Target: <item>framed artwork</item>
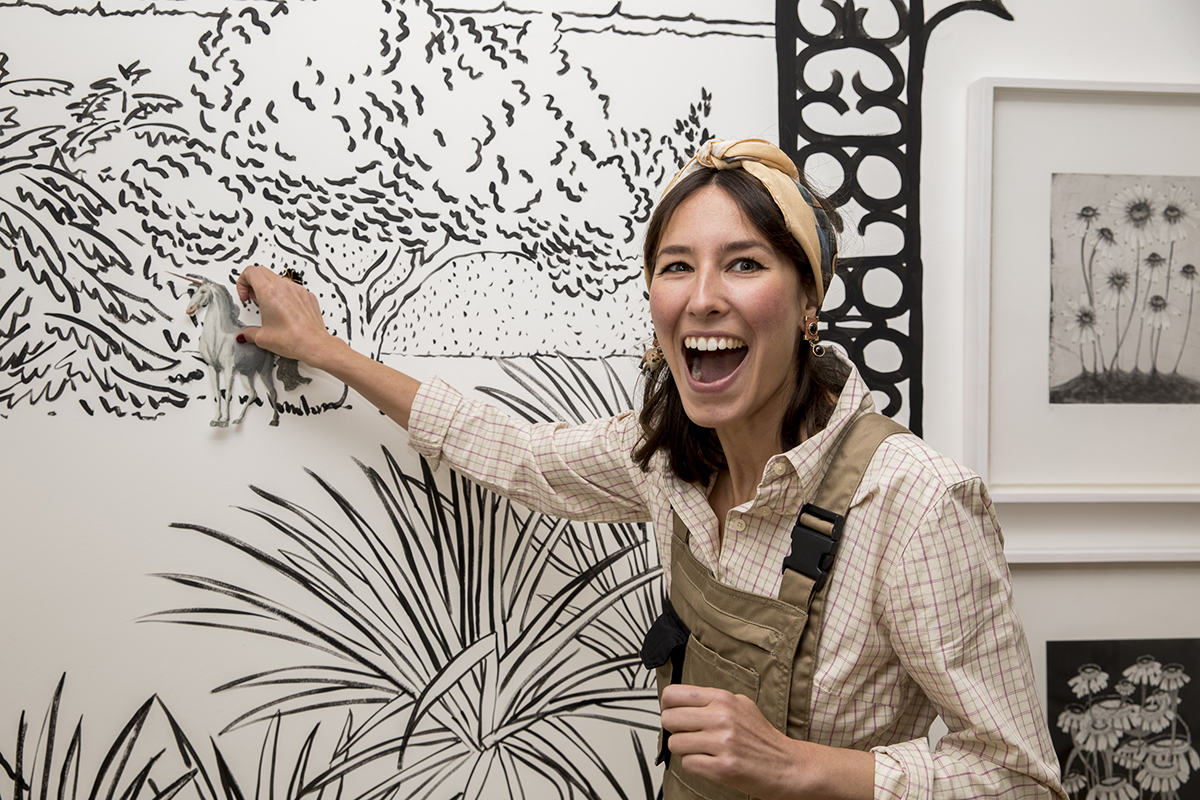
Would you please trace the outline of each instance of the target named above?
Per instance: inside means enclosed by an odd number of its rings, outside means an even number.
[[[1200,86],[987,79],[972,86],[971,162],[969,168],[965,443],[967,462],[985,478],[995,499],[1004,502],[1200,502],[1200,343],[1200,309],[1196,309],[1196,266],[1200,261],[1200,152],[1193,144],[1200,127]]]
[[[1191,729],[1200,713],[1192,677],[1200,663],[1200,639],[1167,639],[1161,640],[1047,641],[1047,709],[1049,725],[1062,772],[1064,790],[1073,798],[1095,797],[1200,798],[1200,758]]]

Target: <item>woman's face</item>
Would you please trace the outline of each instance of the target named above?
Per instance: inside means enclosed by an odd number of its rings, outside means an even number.
[[[796,377],[795,353],[805,314],[817,310],[807,299],[801,304],[802,289],[796,267],[764,238],[723,190],[707,186],[679,205],[665,228],[656,253],[649,299],[654,328],[689,418],[699,426],[735,434],[740,430],[776,437]]]

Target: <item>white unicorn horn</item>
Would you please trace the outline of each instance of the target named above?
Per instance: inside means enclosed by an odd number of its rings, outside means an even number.
[[[167,274],[171,275],[178,278],[191,282],[198,285],[202,285],[204,281],[194,278],[188,276],[182,275],[168,271]]]

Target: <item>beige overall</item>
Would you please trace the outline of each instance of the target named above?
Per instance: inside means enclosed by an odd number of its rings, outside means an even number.
[[[751,698],[774,727],[795,739],[807,739],[813,676],[828,574],[831,569],[843,521],[857,487],[878,445],[889,435],[908,431],[888,418],[875,413],[859,416],[844,434],[812,502],[804,507],[793,533],[792,553],[785,561],[779,600],[722,585],[691,555],[686,527],[674,517],[671,602],[677,620],[685,625],[665,662],[655,657],[659,692],[672,682],[721,688]],[[748,795],[682,770],[679,758],[670,758],[664,733],[660,758],[669,761],[663,784],[663,799],[706,798],[713,800],[743,800]],[[647,637],[648,642],[661,623],[657,622]]]

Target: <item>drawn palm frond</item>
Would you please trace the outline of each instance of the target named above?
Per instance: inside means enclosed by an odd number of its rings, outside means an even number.
[[[575,424],[614,415],[634,407],[631,390],[621,376],[621,368],[628,369],[636,360],[632,357],[585,359],[559,353],[556,357],[536,356],[526,359],[494,359],[503,371],[523,392],[519,393],[492,387],[476,387],[479,392],[492,398],[523,418],[533,423],[563,421]],[[637,551],[638,569],[650,571],[658,568],[657,551],[644,525],[622,524],[575,524],[573,528],[574,536],[551,554],[555,568],[568,572],[581,570],[618,549],[642,545]],[[648,590],[624,596],[620,602],[620,613],[603,617],[582,634],[581,640],[602,658],[615,658],[639,652],[643,636],[662,608],[661,591]],[[638,685],[649,685],[652,677],[647,673],[629,672]],[[608,573],[596,577],[606,592],[615,589]]]
[[[310,781],[308,790],[325,789],[358,774],[384,777],[362,797],[383,797],[403,786],[406,796],[476,796],[499,781],[548,780],[568,792],[596,796],[596,786],[608,785],[625,792],[587,737],[573,732],[576,720],[657,729],[655,697],[634,654],[611,643],[630,598],[652,593],[660,572],[646,563],[644,537],[627,528],[600,536],[601,526],[582,526],[524,509],[454,473],[443,491],[424,461],[420,476],[408,475],[385,448],[385,471],[359,464],[378,502],[361,508],[315,473],[309,473],[338,512],[336,519],[259,489],[253,490],[275,510],[242,509],[271,528],[284,544],[269,550],[223,532],[191,524],[176,524],[231,546],[302,590],[298,600],[275,599],[244,586],[202,576],[169,574],[162,577],[218,597],[216,605],[163,611],[149,619],[237,631],[297,643],[316,656],[309,662],[245,676],[217,689],[255,688],[267,697],[231,722],[227,729],[345,706],[366,712],[350,727],[336,755],[341,761]],[[569,768],[557,764],[563,754],[532,743],[544,740],[571,751]],[[587,559],[572,550],[587,541]]]

